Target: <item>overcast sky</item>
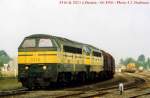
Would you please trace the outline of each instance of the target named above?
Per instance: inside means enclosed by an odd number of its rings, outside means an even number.
[[[17,49],[24,37],[33,34],[47,34],[59,36],[64,37],[77,41],[90,44],[105,50],[111,53],[118,61],[121,57],[125,58],[128,57],[132,57],[136,58],[138,55],[143,54],[150,57],[150,44],[149,46],[150,38],[150,5],[103,5],[61,5],[57,2],[60,0],[0,0],[0,50],[4,49],[12,56],[17,56]]]

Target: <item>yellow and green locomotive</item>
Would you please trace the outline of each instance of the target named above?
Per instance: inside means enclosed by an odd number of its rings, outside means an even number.
[[[29,88],[41,86],[43,87],[48,86],[52,83],[61,82],[65,82],[78,81],[76,82],[92,81],[96,79],[100,79],[113,77],[113,76],[115,72],[115,63],[113,57],[109,54],[91,45],[81,43],[64,38],[55,36],[40,34],[35,34],[25,38],[21,44],[18,49],[18,78],[24,87],[28,87]]]

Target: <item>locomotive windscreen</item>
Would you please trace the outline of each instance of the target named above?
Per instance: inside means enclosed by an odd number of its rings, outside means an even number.
[[[25,39],[22,45],[22,48],[28,48],[41,47],[41,48],[44,47],[53,47],[52,41],[50,39],[46,38],[35,39],[31,38],[33,39],[29,38],[31,39]]]
[[[39,40],[38,48],[39,47],[52,47],[53,46],[51,40],[49,39],[43,39],[45,38]]]
[[[22,45],[23,48],[36,47],[36,39],[28,39],[24,40],[24,41]]]

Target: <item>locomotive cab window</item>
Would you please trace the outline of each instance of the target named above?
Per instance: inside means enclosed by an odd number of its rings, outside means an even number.
[[[52,41],[49,39],[40,39],[39,41],[39,45],[37,46],[42,47],[52,47],[53,45],[52,46]]]
[[[94,51],[93,54],[93,56],[100,57],[101,57],[101,53],[97,52]]]
[[[25,48],[31,48],[29,47],[33,48],[31,47],[36,47],[36,40],[34,39],[27,39],[23,42],[22,47]]]

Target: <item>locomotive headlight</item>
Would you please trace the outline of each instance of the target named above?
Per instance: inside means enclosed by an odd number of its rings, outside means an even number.
[[[43,66],[43,70],[46,70],[47,68],[47,66]]]
[[[25,70],[28,70],[30,68],[27,66],[26,65]]]

